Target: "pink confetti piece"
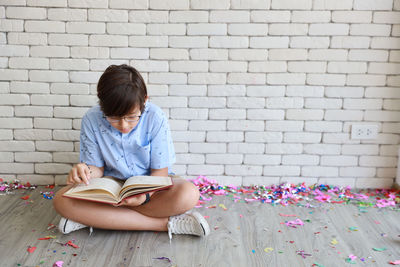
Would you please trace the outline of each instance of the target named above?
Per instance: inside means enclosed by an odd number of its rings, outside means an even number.
[[[395,260],[397,261],[390,261],[389,263],[392,265],[400,265],[400,260]]]
[[[356,256],[352,254],[351,254],[347,257],[351,260],[354,260],[358,257]]]
[[[290,227],[297,228],[296,225],[300,225],[300,226],[304,225],[304,222],[302,220],[298,219],[295,219],[297,220],[289,221],[285,222],[286,225]]]
[[[27,250],[29,253],[33,253],[36,249],[38,247],[33,247],[29,246]]]
[[[297,215],[287,214],[285,214],[279,213],[280,216],[287,217],[297,217]]]
[[[62,267],[64,262],[62,261],[56,261],[53,265],[53,267]]]
[[[78,248],[80,247],[75,244],[70,240],[64,245],[68,245],[74,248]]]

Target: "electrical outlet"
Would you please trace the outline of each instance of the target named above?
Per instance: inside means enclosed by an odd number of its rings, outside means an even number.
[[[378,130],[378,125],[357,124],[356,124],[353,124],[351,128],[351,138],[354,139],[375,139],[377,138]]]

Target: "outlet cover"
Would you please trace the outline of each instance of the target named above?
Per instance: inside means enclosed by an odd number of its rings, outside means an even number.
[[[377,138],[378,130],[378,125],[372,124],[369,125],[365,124],[353,124],[351,128],[351,139],[358,139],[367,140],[375,139]]]

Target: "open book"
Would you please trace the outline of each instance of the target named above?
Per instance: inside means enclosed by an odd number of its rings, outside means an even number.
[[[89,180],[89,185],[83,184],[77,184],[64,193],[63,196],[72,198],[115,204],[119,204],[122,200],[131,196],[154,191],[163,190],[173,185],[171,177],[155,176],[134,176],[125,180],[121,180],[111,177],[93,178]]]

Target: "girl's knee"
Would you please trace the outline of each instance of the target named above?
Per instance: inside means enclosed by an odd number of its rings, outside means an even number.
[[[179,197],[179,201],[181,205],[185,207],[188,210],[194,207],[198,202],[200,195],[198,188],[193,184],[190,182],[185,182],[181,184],[180,183],[179,194],[178,192]]]

